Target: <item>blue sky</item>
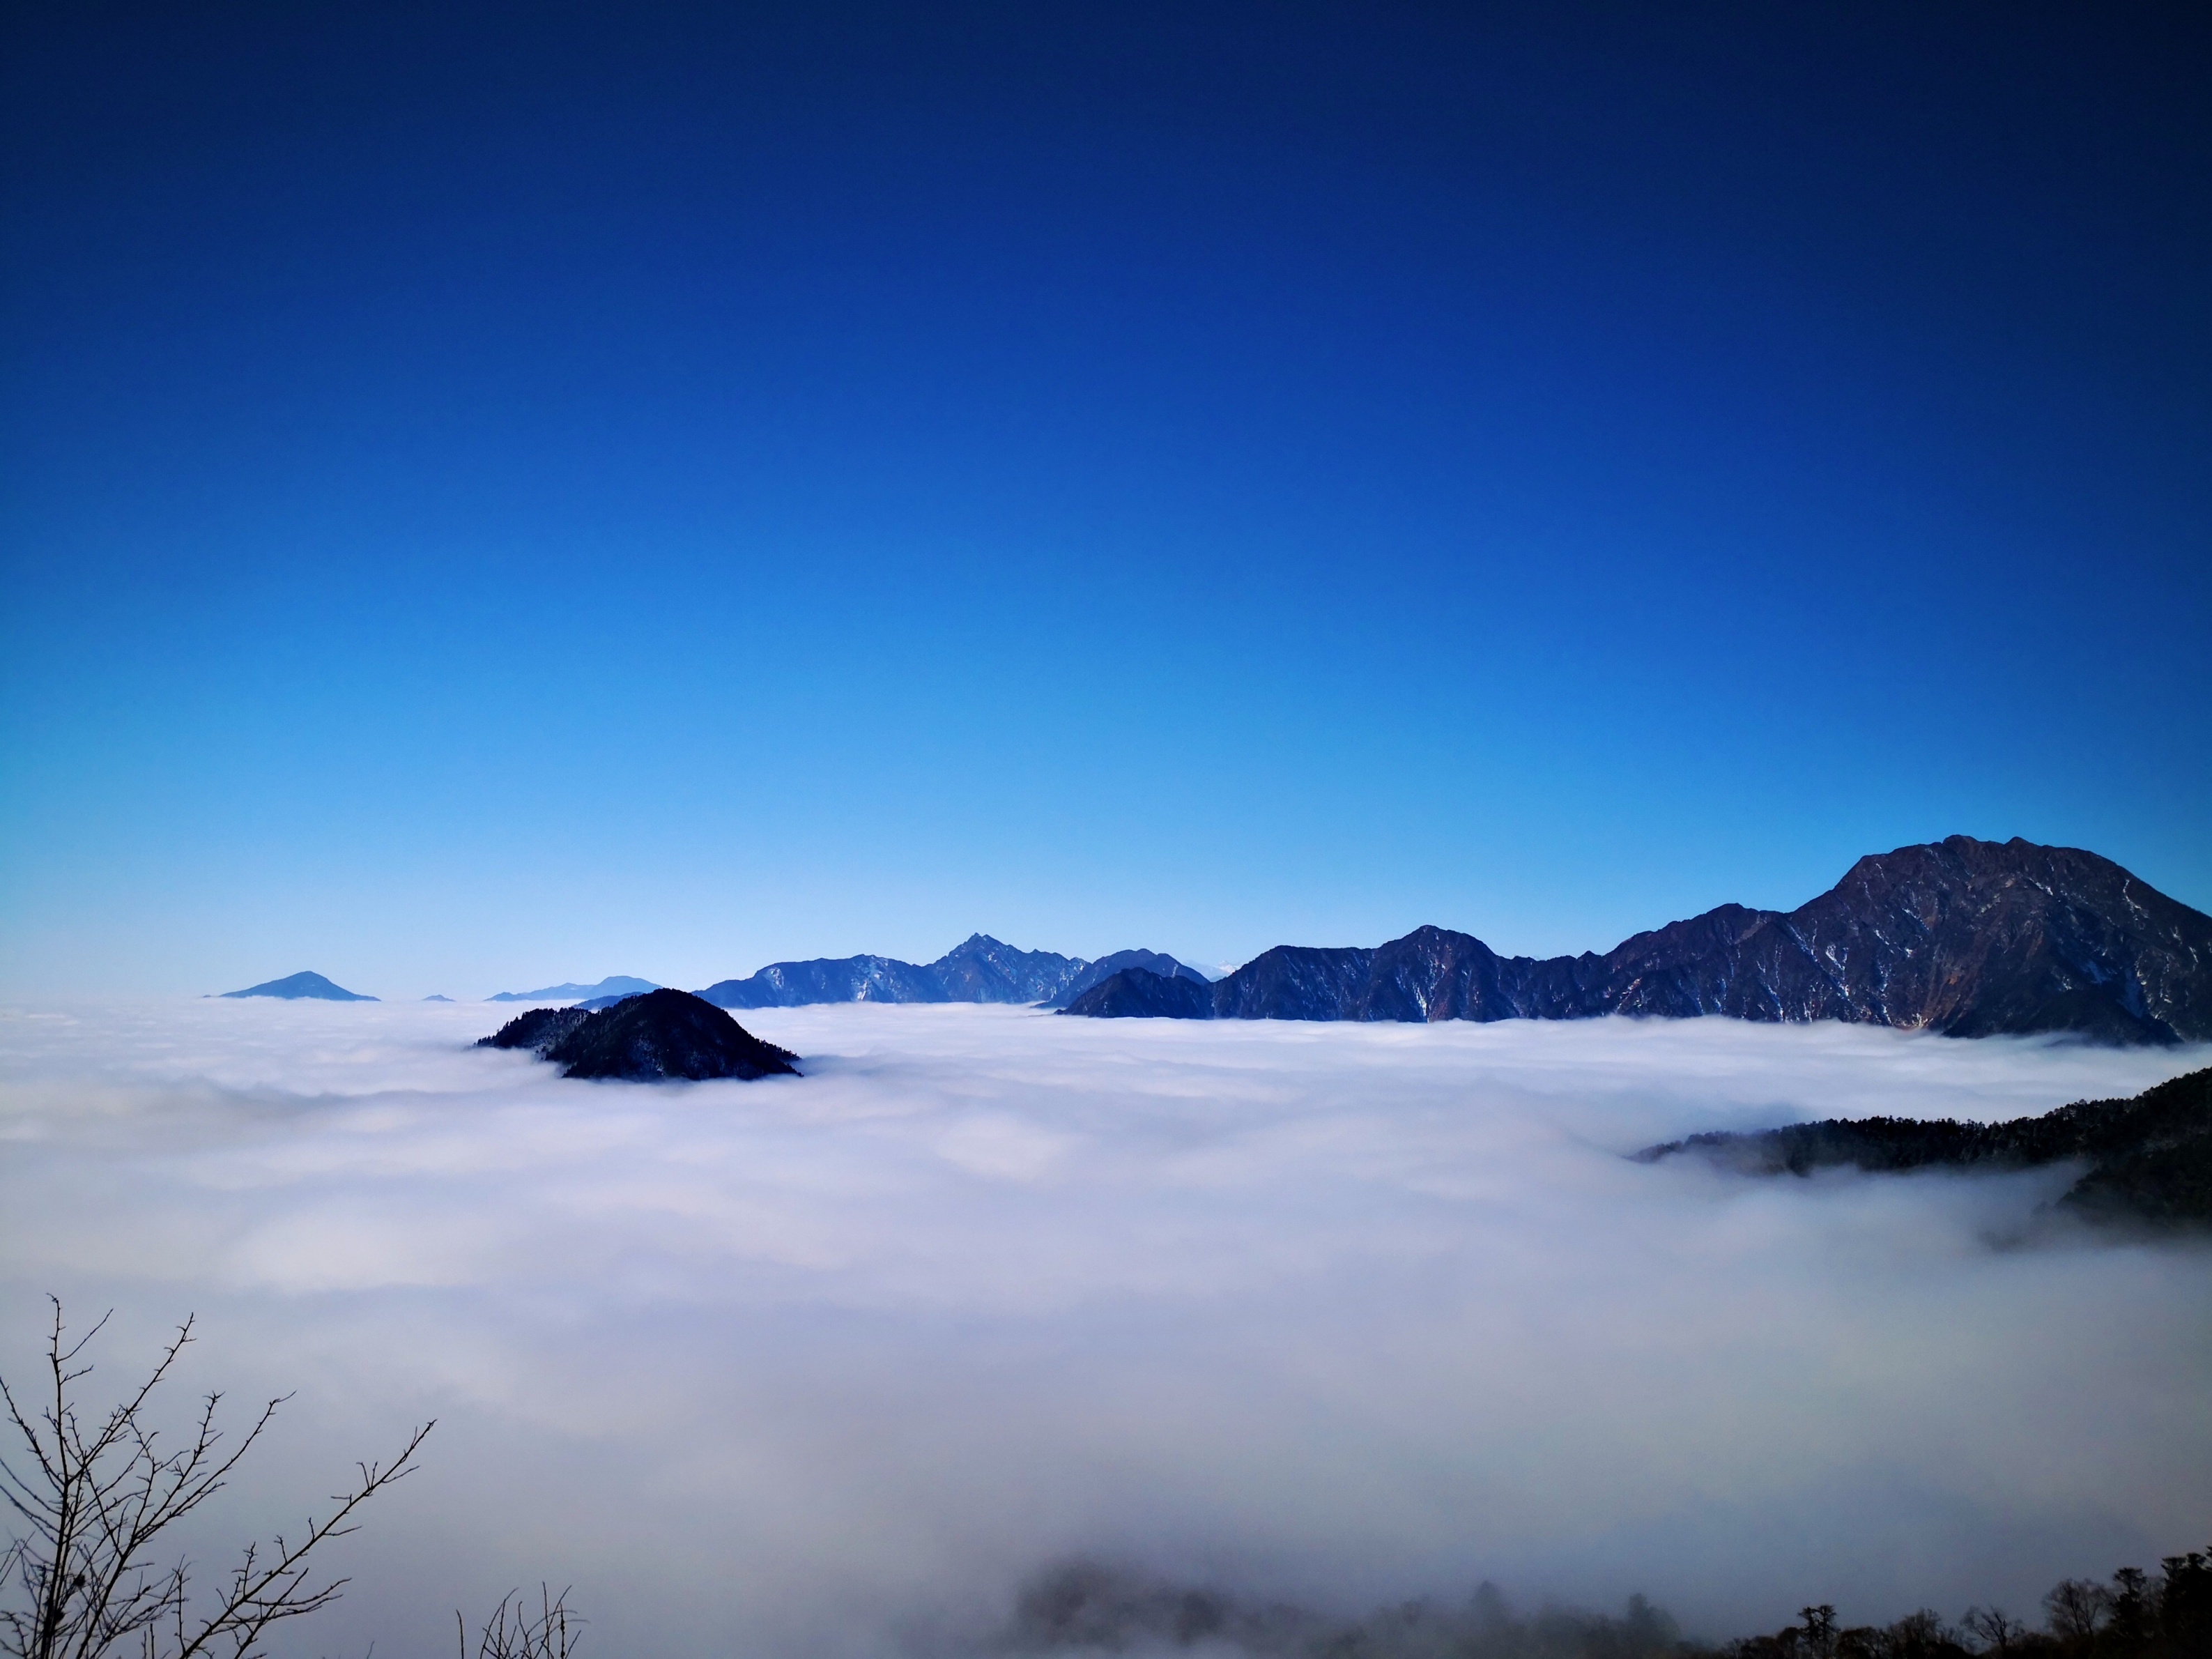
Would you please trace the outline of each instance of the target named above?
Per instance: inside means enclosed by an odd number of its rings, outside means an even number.
[[[1802,902],[1863,853],[1956,831],[2089,846],[2198,908],[2212,908],[2212,134],[2208,25],[2171,7],[2118,19],[2063,9],[1166,7],[10,9],[1,83],[0,983],[15,990],[214,991],[307,966],[380,995],[460,994],[623,971],[692,985],[795,955],[936,955],[972,930],[1087,956],[1138,944],[1218,963],[1281,942],[1371,943],[1433,921],[1525,952],[1588,949],[1723,901]]]

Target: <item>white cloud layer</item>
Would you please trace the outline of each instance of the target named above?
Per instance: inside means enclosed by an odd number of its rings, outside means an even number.
[[[485,1607],[512,1583],[572,1581],[603,1654],[874,1653],[988,1625],[1032,1568],[1074,1553],[1343,1609],[1494,1577],[1518,1594],[1608,1604],[1640,1588],[1712,1637],[1776,1622],[1814,1597],[1860,1620],[1994,1598],[2026,1607],[2050,1582],[2203,1543],[2212,1530],[2212,1252],[2021,1231],[2056,1176],[1747,1182],[1686,1160],[1642,1167],[1618,1154],[1681,1133],[1841,1113],[2004,1117],[2141,1087],[2212,1057],[1709,1021],[1420,1027],[1079,1021],[1005,1009],[845,1006],[748,1013],[748,1028],[804,1055],[805,1079],[676,1087],[568,1084],[526,1058],[467,1048],[508,1012],[483,1006],[204,1002],[12,1011],[0,1019],[0,1362],[22,1375],[49,1287],[82,1314],[119,1309],[103,1376],[118,1381],[184,1311],[203,1316],[189,1385],[301,1393],[285,1430],[214,1526],[267,1531],[434,1413],[426,1465],[345,1547],[356,1587],[287,1651],[447,1651],[453,1607]]]

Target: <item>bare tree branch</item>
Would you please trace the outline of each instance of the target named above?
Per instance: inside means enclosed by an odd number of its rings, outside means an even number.
[[[244,1433],[228,1446],[216,1424],[221,1393],[204,1396],[190,1435],[168,1449],[150,1421],[149,1405],[193,1335],[194,1321],[187,1317],[137,1389],[88,1429],[71,1392],[94,1369],[82,1357],[108,1316],[71,1340],[58,1299],[50,1297],[54,1310],[46,1357],[51,1397],[33,1416],[0,1376],[0,1401],[24,1449],[20,1468],[0,1457],[0,1496],[21,1524],[0,1557],[0,1656],[7,1659],[98,1659],[131,1646],[144,1659],[189,1659],[215,1652],[249,1659],[270,1626],[317,1611],[338,1597],[347,1579],[319,1580],[307,1559],[320,1546],[357,1529],[356,1512],[370,1498],[414,1470],[414,1457],[434,1424],[422,1424],[389,1462],[358,1464],[358,1479],[331,1500],[337,1507],[325,1520],[309,1518],[296,1543],[249,1544],[210,1610],[194,1607],[186,1561],[163,1568],[152,1559],[159,1537],[220,1492],[290,1395],[268,1401]]]

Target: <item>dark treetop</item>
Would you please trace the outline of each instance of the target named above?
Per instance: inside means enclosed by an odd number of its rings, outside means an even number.
[[[1750,1133],[1706,1133],[1646,1149],[1637,1158],[1646,1163],[1686,1152],[1704,1154],[1749,1174],[1805,1176],[1821,1168],[1851,1167],[1881,1173],[1931,1168],[1997,1170],[2022,1169],[2078,1158],[2089,1166],[2060,1201],[2075,1210],[2100,1218],[2131,1218],[2165,1225],[2212,1225],[2212,1068],[2171,1079],[2132,1098],[2076,1103],[2041,1115],[1989,1125],[1894,1119],[1826,1120]]]
[[[772,1074],[799,1075],[793,1054],[754,1037],[724,1011],[686,992],[661,989],[629,998],[599,1012],[568,1008],[533,1008],[477,1046],[527,1049],[562,1066],[565,1078],[640,1081],[726,1079],[752,1079]]]
[[[2116,1044],[2212,1040],[2212,918],[2162,895],[2111,861],[2081,850],[1956,837],[1861,859],[1834,889],[1789,914],[1729,905],[1628,939],[1607,954],[1543,959],[1500,957],[1474,936],[1429,926],[1376,948],[1276,947],[1221,981],[1180,1017],[1421,1021],[1719,1014],[1763,1021],[1846,1020],[1966,1036],[2069,1032]],[[1069,1013],[1171,1012],[1139,1005],[1152,994],[1139,980],[1115,989],[1110,979],[1074,1000]]]
[[[380,1000],[375,997],[353,993],[338,986],[318,973],[305,971],[221,995],[228,998],[270,997],[291,1000],[311,999],[345,1001]]]
[[[1047,951],[1024,951],[978,933],[931,964],[917,964],[873,955],[774,963],[745,978],[721,981],[698,994],[723,1008],[749,1008],[850,1001],[918,1003],[974,1002],[1060,1006],[1116,971],[1136,966],[1202,981],[1195,972],[1170,957],[1146,951],[1125,951],[1092,963]]]

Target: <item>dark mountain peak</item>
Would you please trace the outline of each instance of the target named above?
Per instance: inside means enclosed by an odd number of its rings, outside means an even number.
[[[1820,985],[1802,975],[1811,1018],[1856,1018],[1965,1036],[2069,1031],[2116,1042],[2166,1042],[2212,1036],[2212,919],[2165,896],[2109,860],[2081,849],[1954,836],[1859,860],[1835,888],[1778,921],[1763,956],[1779,969],[1796,954],[1810,960]]]
[[[343,1001],[373,1001],[380,999],[344,989],[321,975],[310,971],[303,971],[282,978],[220,995],[231,999],[264,997],[290,1000],[309,999]]]
[[[1122,969],[1084,991],[1058,1013],[1098,1018],[1160,1018],[1208,1019],[1215,1017],[1212,988],[1199,978],[1160,974],[1141,966]]]
[[[1674,961],[1717,945],[1738,944],[1760,927],[1785,913],[1758,909],[1730,902],[1694,916],[1667,924],[1662,927],[1631,936],[1605,956],[1609,959],[1632,957],[1650,962]]]
[[[1318,947],[1279,946],[1262,953],[1214,987],[1213,1007],[1218,1017],[1254,1018],[1265,1018],[1331,1020],[1355,1017],[1349,1011],[1365,986],[1373,951],[1362,947]]]
[[[1081,994],[1125,969],[1139,967],[1160,976],[1190,980],[1210,988],[1211,981],[1197,970],[1167,955],[1139,948],[1114,952],[1083,964],[1060,994],[1045,1001],[1056,1011],[1067,1009]]]
[[[794,1054],[753,1036],[720,1008],[686,992],[659,989],[627,997],[598,1012],[578,1008],[533,1008],[477,1046],[528,1049],[561,1066],[565,1078],[632,1081],[750,1079],[777,1073],[797,1075]]]
[[[1972,901],[2023,886],[2056,898],[2101,896],[2130,885],[2142,887],[2123,866],[2085,849],[2038,844],[2016,836],[2002,843],[1954,835],[1936,842],[1912,844],[1858,859],[1831,892],[1863,895],[1871,898],[1914,896],[1936,902]]]
[[[977,933],[927,967],[943,986],[943,1000],[954,1001],[1033,1003],[1058,998],[1086,965],[1083,961],[1048,951],[1025,951]]]

